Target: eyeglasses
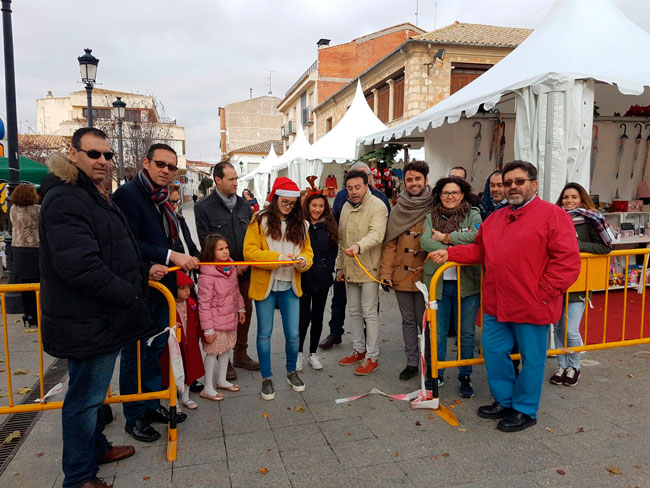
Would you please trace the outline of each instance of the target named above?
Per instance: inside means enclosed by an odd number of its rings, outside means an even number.
[[[524,185],[526,181],[535,181],[535,179],[529,178],[517,178],[510,180],[505,180],[502,185],[506,188],[512,187],[513,183],[517,186],[520,187]]]
[[[166,167],[169,171],[173,173],[177,171],[178,170],[178,166],[171,164],[166,163],[162,161],[156,160],[151,160],[158,168],[162,169]]]
[[[169,203],[173,205],[174,205],[178,204],[180,200],[178,199],[176,200],[169,200]]]
[[[292,208],[296,206],[297,201],[291,201],[283,200],[279,200],[279,204],[285,207]]]
[[[450,192],[444,191],[440,193],[443,198],[456,198],[460,196],[462,192],[458,191],[452,191]]]
[[[98,160],[102,155],[104,156],[105,160],[109,161],[113,159],[114,155],[114,153],[109,151],[110,152],[101,152],[93,149],[89,150],[85,150],[80,148],[74,148],[78,151],[80,151],[86,153],[89,158],[94,160]]]

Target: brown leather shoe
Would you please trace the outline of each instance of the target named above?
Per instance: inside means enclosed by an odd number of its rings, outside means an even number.
[[[226,377],[227,380],[230,381],[237,379],[237,374],[232,364],[229,361]]]
[[[97,478],[94,479],[84,483],[81,487],[82,488],[113,488],[113,484],[109,485],[104,482],[103,479]]]
[[[116,446],[110,445],[108,449],[101,460],[96,464],[100,465],[114,462],[119,461],[125,459],[134,455],[135,451],[134,446]]]
[[[259,362],[255,361],[246,354],[242,355],[244,356],[234,358],[233,363],[234,367],[241,368],[248,370],[253,371],[259,370],[260,368]]]
[[[320,342],[319,347],[324,350],[326,350],[330,349],[333,345],[337,344],[341,344],[342,342],[341,336],[336,335],[332,334],[329,334],[324,340]]]

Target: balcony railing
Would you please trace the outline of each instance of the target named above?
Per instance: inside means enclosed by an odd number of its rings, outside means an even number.
[[[285,94],[285,97],[289,95],[307,76],[318,68],[318,60],[316,60],[298,79],[289,89]]]
[[[302,125],[305,126],[312,124],[313,124],[313,116],[312,107],[305,107],[302,111]]]
[[[290,120],[288,123],[288,133],[291,134],[296,134],[296,125],[294,120]]]
[[[282,139],[286,139],[289,138],[289,131],[287,126],[286,125],[282,125],[284,126],[281,126],[281,137]]]

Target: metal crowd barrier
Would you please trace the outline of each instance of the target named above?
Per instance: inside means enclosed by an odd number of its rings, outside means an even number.
[[[9,414],[61,409],[64,401],[48,401],[44,403],[20,404],[15,404],[13,394],[9,341],[9,331],[7,322],[6,303],[6,293],[15,292],[36,292],[38,323],[38,338],[40,390],[40,398],[45,397],[44,384],[43,349],[41,327],[40,284],[12,284],[10,285],[0,285],[0,304],[2,308],[2,318],[4,330],[4,352],[7,380],[9,405],[0,407],[0,414]],[[177,457],[177,446],[178,438],[175,417],[177,403],[176,386],[170,359],[169,388],[155,392],[142,392],[140,356],[140,341],[138,341],[137,354],[138,364],[137,368],[138,386],[138,393],[126,395],[112,395],[109,387],[104,404],[123,403],[156,399],[169,399],[171,421],[168,425],[167,442],[167,461],[174,461]],[[169,306],[169,327],[173,327],[176,323],[176,312],[175,299],[169,290],[163,285],[154,281],[149,281],[149,286],[163,294]],[[176,330],[177,338],[180,342],[180,331]]]
[[[603,328],[602,339],[599,343],[587,344],[589,317],[594,313],[587,304],[583,317],[584,323],[583,346],[575,347],[566,347],[567,333],[568,307],[565,306],[564,348],[556,344],[554,349],[547,349],[547,356],[552,356],[577,352],[626,347],[650,343],[650,337],[644,338],[645,303],[647,284],[648,259],[650,248],[643,249],[617,250],[605,255],[597,254],[581,253],[581,271],[578,278],[565,294],[565,305],[568,304],[569,292],[584,292],[588,295],[592,291],[604,291]],[[437,361],[437,331],[436,292],[437,284],[446,270],[455,266],[457,271],[457,307],[458,313],[456,325],[459,333],[461,321],[461,267],[470,265],[448,262],[438,268],[432,278],[429,288],[430,305],[427,309],[428,319],[430,328],[431,368],[433,378],[437,378],[439,369],[443,369],[484,363],[482,349],[478,357],[470,359],[461,359],[461,333],[457,334],[458,346],[457,358],[453,360]],[[623,289],[623,310],[621,340],[607,341],[608,312],[610,293],[614,289]],[[626,338],[626,332],[628,305],[628,294],[631,286],[640,288],[641,306],[639,338]],[[612,287],[610,283],[610,269],[612,258],[625,262],[623,284]],[[640,273],[639,284],[630,285],[630,256],[644,256]],[[482,285],[479,313],[479,322],[482,326],[483,308]],[[433,398],[438,398],[438,389],[437,382],[433,381]],[[521,354],[511,354],[511,359],[521,359]],[[483,279],[483,268],[481,274],[481,283]]]

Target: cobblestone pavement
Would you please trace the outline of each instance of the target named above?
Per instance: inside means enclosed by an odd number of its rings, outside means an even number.
[[[347,404],[335,404],[333,399],[364,393],[374,386],[388,393],[406,393],[417,389],[418,381],[400,382],[397,376],[405,364],[399,314],[393,293],[381,292],[380,368],[369,377],[356,377],[350,368],[337,365],[338,359],[352,350],[350,335],[346,333],[343,344],[321,354],[325,368],[316,372],[306,365],[302,376],[308,388],[302,393],[293,392],[284,380],[284,352],[279,313],[272,339],[272,362],[275,373],[276,399],[267,403],[260,398],[260,373],[238,370],[240,393],[227,393],[224,401],[214,403],[191,394],[199,406],[179,428],[178,460],[167,463],[165,438],[152,444],[137,443],[125,434],[121,408],[114,405],[115,420],[105,431],[114,444],[135,443],[136,455],[119,463],[101,466],[100,475],[116,487],[256,487],[423,486],[612,487],[650,486],[650,369],[650,347],[644,346],[594,352],[584,355],[581,381],[575,388],[545,384],[537,425],[521,433],[505,434],[495,429],[495,422],[476,417],[477,406],[491,402],[483,365],[475,367],[473,378],[476,396],[468,400],[458,398],[455,370],[447,370],[440,402],[453,408],[461,424],[453,428],[428,410],[411,410],[408,403],[373,395]],[[0,487],[46,487],[62,485],[60,411],[44,413],[0,479]],[[30,369],[29,375],[11,376],[21,386],[31,386],[37,371],[35,335],[24,332],[11,315],[9,325],[12,341],[12,368]],[[252,357],[256,356],[253,324],[250,337]],[[555,369],[555,359],[548,359],[547,376]],[[6,393],[5,376],[0,375],[0,391]],[[192,223],[191,205],[184,212]],[[455,350],[453,338],[448,349]]]

